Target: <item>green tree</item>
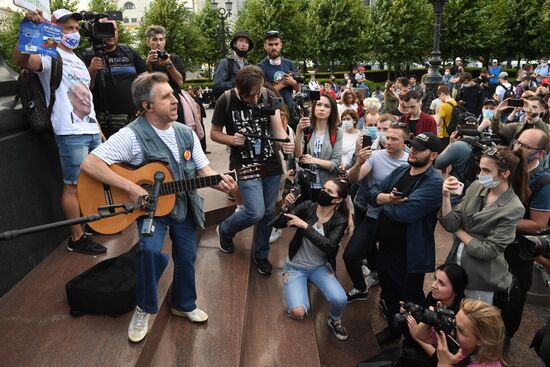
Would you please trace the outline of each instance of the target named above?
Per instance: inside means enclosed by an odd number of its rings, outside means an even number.
[[[193,23],[196,28],[200,30],[200,32],[204,37],[204,42],[201,48],[200,58],[204,63],[208,64],[208,76],[211,76],[212,72],[211,68],[215,65],[219,59],[226,56],[221,50],[221,44],[219,39],[220,25],[220,21],[217,17],[215,12],[213,12],[210,2],[206,2],[203,9],[193,17]]]
[[[369,59],[381,62],[387,62],[389,66],[399,66],[400,64],[426,60],[430,52],[433,38],[433,13],[432,6],[424,0],[377,0],[374,6],[371,6],[367,14],[366,43]]]
[[[306,34],[311,33],[308,29],[305,8],[308,4],[302,0],[287,0],[283,1],[273,0],[247,0],[240,12],[236,23],[235,30],[242,31],[247,31],[256,44],[256,48],[252,51],[249,58],[256,61],[261,60],[265,55],[263,48],[263,36],[266,31],[272,30],[276,30],[280,31],[284,39],[283,53],[285,57],[295,60],[303,60],[310,59],[309,48],[310,44]]]
[[[58,9],[65,9],[69,10],[73,12],[77,12],[78,11],[78,7],[79,1],[77,0],[51,0],[50,3],[50,8],[52,12]]]
[[[142,54],[147,54],[149,49],[145,42],[144,35],[146,28],[150,25],[161,25],[165,27],[167,32],[166,36],[167,38],[166,50],[170,53],[174,53],[178,55],[187,69],[193,70],[203,62],[200,57],[202,48],[206,38],[201,34],[199,30],[192,22],[192,12],[186,7],[184,3],[177,0],[153,0],[148,8],[138,29],[138,35],[140,35],[139,49]]]
[[[19,71],[19,67],[12,63],[12,56],[13,50],[17,44],[18,36],[19,26],[25,14],[21,11],[13,11],[8,15],[2,16],[0,19],[0,51],[1,55],[11,68]]]
[[[326,64],[330,64],[333,70],[336,62],[351,66],[353,62],[359,59],[364,41],[364,31],[366,24],[366,10],[362,0],[342,0],[338,1],[328,0],[314,0],[309,8],[308,17],[310,20],[312,44],[317,46],[316,54],[320,61]]]

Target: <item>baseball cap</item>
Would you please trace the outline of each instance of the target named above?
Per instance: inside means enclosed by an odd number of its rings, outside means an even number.
[[[484,100],[483,105],[484,106],[488,104],[493,104],[494,106],[498,106],[498,104],[495,99],[490,98],[488,98]]]
[[[78,13],[74,12],[74,13],[66,9],[58,9],[52,13],[52,21],[56,23],[61,23],[66,21],[71,18],[75,19],[75,20],[79,21],[83,20],[82,14]]]
[[[249,46],[248,51],[250,51],[254,48],[254,44],[248,33],[249,32],[236,32],[233,37],[230,43],[232,49],[234,50],[236,49],[235,44],[237,39],[242,37],[248,39],[249,43]]]
[[[493,59],[492,62],[493,63],[498,63],[498,60],[497,59]]]
[[[279,31],[267,31],[264,35],[264,40],[271,38],[277,37],[281,39],[282,41],[282,37]]]
[[[498,78],[508,78],[508,73],[505,71],[501,71],[503,72],[499,73]]]
[[[456,56],[455,61],[461,61],[463,60],[459,57],[457,57]]]
[[[550,77],[547,77],[543,79],[540,84],[550,85]]]
[[[405,142],[413,147],[418,150],[424,150],[428,149],[433,152],[440,152],[442,147],[441,140],[437,136],[430,132],[426,132],[420,134],[416,136],[414,140],[406,140]]]

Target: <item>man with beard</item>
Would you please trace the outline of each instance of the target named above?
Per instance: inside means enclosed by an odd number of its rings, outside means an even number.
[[[248,52],[252,50],[254,46],[254,44],[247,32],[236,32],[230,44],[230,45],[234,52],[228,57],[219,60],[215,73],[213,83],[213,94],[216,99],[226,91],[235,87],[235,77],[238,71],[250,63],[245,59]]]
[[[434,271],[435,263],[435,243],[434,234],[437,218],[437,214],[442,202],[441,192],[443,181],[438,172],[432,165],[441,148],[441,140],[432,133],[428,132],[417,135],[410,143],[411,147],[407,164],[397,168],[385,178],[379,186],[373,186],[368,193],[369,203],[374,206],[383,206],[377,221],[377,238],[379,242],[379,250],[377,260],[377,266],[380,285],[388,313],[388,327],[377,334],[377,343],[382,344],[399,337],[401,332],[392,326],[392,316],[400,311],[400,301],[422,304],[425,299],[423,287],[425,273]]]
[[[274,88],[278,91],[287,105],[293,117],[294,106],[292,96],[294,91],[299,91],[299,83],[295,80],[296,72],[293,61],[285,58],[281,57],[281,53],[283,45],[282,37],[278,31],[267,31],[264,36],[264,48],[268,56],[257,64],[263,71],[266,81],[272,84]]]

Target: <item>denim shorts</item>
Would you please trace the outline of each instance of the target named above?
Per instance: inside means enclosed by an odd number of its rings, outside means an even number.
[[[76,185],[80,170],[80,166],[90,152],[100,145],[101,141],[99,134],[85,134],[83,135],[55,135],[55,137],[58,148],[63,175],[64,184],[70,185],[71,184]]]

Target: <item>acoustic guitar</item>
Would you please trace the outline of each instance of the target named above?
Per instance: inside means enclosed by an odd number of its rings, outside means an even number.
[[[164,181],[161,185],[155,216],[158,217],[168,215],[174,207],[177,193],[217,185],[221,180],[221,175],[216,175],[175,181],[166,163],[159,162],[151,162],[134,169],[118,164],[114,164],[109,167],[119,175],[141,186],[151,195],[153,190],[155,172],[164,172]],[[77,191],[82,214],[86,216],[97,214],[100,207],[131,202],[131,198],[127,192],[116,187],[112,187],[94,179],[82,171],[77,182]],[[138,218],[149,214],[145,209],[137,208],[126,215],[120,215],[101,219],[93,222],[89,222],[89,226],[95,231],[102,234],[112,234],[117,233],[128,227]],[[232,177],[237,181],[243,181],[262,178],[263,174],[263,165],[255,164],[244,167],[237,171],[231,171],[225,174]],[[111,212],[115,211],[114,207]]]

